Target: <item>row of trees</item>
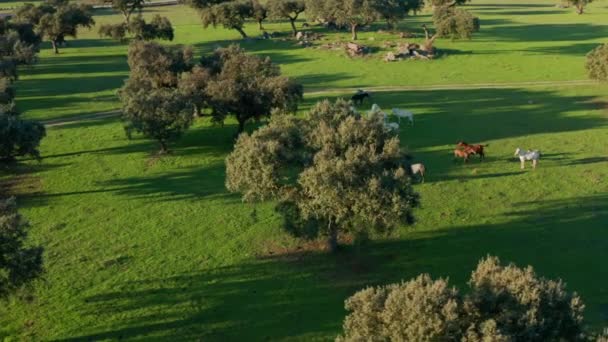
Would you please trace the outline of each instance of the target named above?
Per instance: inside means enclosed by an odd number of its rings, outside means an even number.
[[[45,134],[44,126],[39,123],[21,119],[14,102],[16,92],[13,85],[18,76],[17,68],[21,65],[35,63],[41,37],[34,32],[34,26],[28,23],[16,22],[5,19],[0,19],[0,163],[8,163],[21,156],[41,157],[37,147]],[[14,198],[4,198],[4,194],[0,194],[0,299],[27,284],[42,273],[42,247],[29,247],[26,242],[29,225],[18,212]]]
[[[233,29],[239,32],[243,38],[248,38],[243,28],[247,18],[257,21],[261,30],[263,28],[262,23],[266,18],[285,19],[289,20],[294,36],[297,31],[295,23],[300,14],[306,11],[308,19],[320,22],[333,27],[348,27],[352,34],[352,39],[356,40],[359,29],[379,20],[385,20],[388,26],[392,28],[410,13],[420,11],[424,5],[423,0],[270,0],[263,4],[256,0],[186,0],[189,4],[200,12],[202,22],[205,27],[221,25],[226,28]],[[433,7],[446,9],[441,13],[457,15],[455,21],[458,26],[463,26],[458,20],[462,19],[462,9],[458,12],[448,10],[469,0],[432,0]],[[446,24],[439,35],[454,36],[461,36],[462,28],[453,28],[454,21],[451,26]],[[456,33],[452,33],[455,29]]]
[[[223,123],[226,117],[231,116],[237,120],[239,133],[243,132],[248,121],[268,116],[275,110],[294,112],[302,96],[302,86],[281,74],[278,66],[272,63],[270,59],[246,54],[238,45],[220,49],[196,62],[193,56],[192,49],[188,47],[166,46],[151,42],[135,41],[129,46],[128,61],[131,70],[129,78],[119,92],[123,107],[123,118],[127,133],[138,132],[158,141],[162,152],[167,152],[169,142],[179,137],[191,124],[195,117],[209,116],[215,123]]]
[[[343,323],[344,333],[336,341],[460,341],[471,342],[492,341],[496,342],[519,341],[588,341],[595,336],[585,331],[583,316],[584,305],[579,295],[566,291],[566,285],[560,280],[550,280],[537,276],[532,267],[520,268],[512,264],[505,266],[495,257],[488,257],[481,260],[471,276],[467,293],[463,294],[454,287],[450,286],[447,279],[434,280],[426,274],[406,282],[364,289],[358,292],[346,301],[346,309],[350,312]],[[608,335],[597,336],[597,341],[607,341]]]

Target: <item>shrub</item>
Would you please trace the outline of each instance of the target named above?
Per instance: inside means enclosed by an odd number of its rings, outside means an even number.
[[[470,14],[468,11],[459,8],[443,6],[436,9],[434,13],[433,18],[437,34],[441,37],[448,37],[454,39],[470,39],[473,33],[478,32],[480,28],[480,23],[479,19]]]
[[[434,281],[427,275],[422,275],[415,279],[404,283],[365,289],[356,293],[346,301],[346,309],[351,312],[345,319],[343,336],[337,338],[341,341],[359,341],[366,340],[391,341],[575,341],[584,339],[582,314],[584,306],[576,293],[570,293],[565,290],[565,284],[560,280],[548,280],[537,276],[531,266],[522,269],[511,264],[503,267],[497,257],[488,257],[481,260],[469,281],[470,293],[462,297],[456,289],[449,287],[447,280],[441,279]]]
[[[604,44],[597,47],[588,54],[586,60],[586,67],[589,77],[596,80],[603,81],[608,81],[608,44]]]

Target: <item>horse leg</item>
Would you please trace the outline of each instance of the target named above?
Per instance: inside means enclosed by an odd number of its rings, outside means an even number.
[[[521,165],[521,166],[522,171],[525,167],[525,162],[522,158],[520,161]]]
[[[533,169],[536,169],[537,164],[537,160],[535,159],[532,161]]]

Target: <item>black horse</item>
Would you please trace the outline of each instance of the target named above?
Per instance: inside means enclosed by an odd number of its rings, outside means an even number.
[[[368,92],[364,91],[358,91],[356,94],[351,97],[351,99],[355,105],[363,103],[364,99],[368,99],[372,97],[371,96]]]

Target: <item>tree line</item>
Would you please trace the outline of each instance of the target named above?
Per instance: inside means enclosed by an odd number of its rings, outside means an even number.
[[[35,32],[33,24],[5,19],[0,19],[0,165],[5,167],[19,157],[28,156],[40,160],[39,144],[45,135],[45,128],[41,123],[22,119],[15,103],[16,90],[13,83],[18,77],[18,66],[35,63],[37,58],[41,36]],[[26,243],[29,227],[28,222],[18,213],[15,198],[5,198],[5,194],[0,194],[0,300],[26,285],[42,273],[42,248],[37,246],[30,246]]]
[[[298,32],[295,23],[301,14],[305,12],[309,21],[317,22],[331,28],[348,28],[352,35],[352,39],[356,40],[360,29],[380,20],[384,20],[389,28],[393,28],[411,13],[416,13],[424,7],[424,0],[272,0],[262,3],[257,0],[185,0],[188,4],[199,12],[204,27],[217,26],[235,30],[244,38],[249,37],[243,28],[248,19],[257,21],[259,29],[263,29],[263,22],[266,18],[289,20],[293,36]],[[442,20],[435,20],[438,36],[449,36],[453,38],[470,38],[470,34],[479,29],[479,20],[474,18],[463,9],[454,10],[454,6],[463,4],[470,0],[432,0],[431,4],[435,10],[441,9],[441,18],[445,19],[446,15],[452,17],[450,21]]]

